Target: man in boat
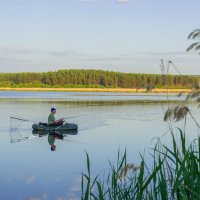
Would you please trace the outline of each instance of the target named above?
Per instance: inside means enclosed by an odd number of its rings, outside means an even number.
[[[56,109],[55,108],[51,108],[51,112],[49,116],[48,117],[48,122],[49,126],[59,126],[63,125],[64,119],[63,118],[56,120],[54,115],[56,114]]]

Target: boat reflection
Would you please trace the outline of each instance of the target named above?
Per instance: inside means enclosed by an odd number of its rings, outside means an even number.
[[[33,135],[41,137],[49,134],[57,134],[55,133],[60,134],[64,135],[62,136],[71,135],[77,135],[78,134],[78,130],[76,130],[62,131],[58,130],[60,131],[43,131],[39,130],[41,131],[37,130],[33,130],[32,133]]]
[[[48,142],[50,146],[51,151],[55,151],[56,149],[56,145],[55,143],[56,139],[63,140],[65,136],[66,137],[68,135],[77,135],[78,133],[78,131],[77,130],[65,131],[38,131],[34,130],[33,129],[32,134],[36,136],[38,135],[40,137],[48,135]]]
[[[16,143],[27,140],[30,140],[34,138],[39,137],[48,136],[48,140],[49,144],[53,143],[53,140],[58,139],[62,139],[68,135],[76,135],[78,134],[78,130],[64,131],[39,131],[33,130],[31,134],[30,131],[26,130],[14,129],[9,131],[10,139],[10,143]]]

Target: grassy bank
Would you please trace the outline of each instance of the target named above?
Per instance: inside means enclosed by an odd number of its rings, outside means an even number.
[[[149,92],[150,93],[187,93],[193,91],[190,89],[162,89],[156,88],[149,91],[147,91],[147,89],[128,88],[18,88],[4,87],[0,87],[0,90],[3,91],[64,91],[85,92],[120,92],[145,93]]]

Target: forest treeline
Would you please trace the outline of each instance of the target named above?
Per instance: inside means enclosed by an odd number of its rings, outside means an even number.
[[[174,75],[152,74],[145,74],[125,73],[108,71],[96,70],[70,69],[72,70],[60,70],[52,72],[46,72],[38,73],[34,72],[12,73],[0,73],[0,87],[62,87],[87,87],[85,88],[92,87],[123,88],[145,88],[149,89],[154,88],[187,88],[189,89],[198,87],[200,82],[200,76],[184,75]]]

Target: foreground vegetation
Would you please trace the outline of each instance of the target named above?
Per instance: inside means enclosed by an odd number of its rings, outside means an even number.
[[[109,170],[106,178],[98,176],[92,179],[89,157],[87,153],[87,173],[82,173],[82,200],[94,199],[99,200],[129,200],[134,199],[141,200],[146,199],[150,200],[159,199],[165,200],[172,199],[178,199],[193,200],[200,199],[200,138],[199,138],[188,145],[187,142],[185,132],[184,134],[180,128],[178,140],[176,140],[174,134],[171,134],[172,142],[173,145],[170,147],[159,142],[154,147],[152,156],[153,166],[149,169],[149,165],[141,155],[141,164],[137,166],[132,163],[127,163],[126,156],[126,151],[120,160],[119,152],[116,166],[110,163]]]
[[[199,76],[180,75],[158,74],[142,74],[124,73],[107,71],[99,70],[74,70],[61,70],[53,72],[35,73],[0,73],[0,87],[13,88],[76,88],[144,88],[150,90],[153,88],[173,89],[178,88],[185,89],[189,89],[196,88],[199,84]]]
[[[188,107],[185,105],[177,105],[169,106],[164,116],[164,121],[168,122],[171,138],[171,142],[169,146],[161,143],[159,138],[152,151],[152,159],[150,163],[153,163],[151,167],[146,161],[142,155],[140,165],[136,165],[133,163],[127,163],[126,154],[126,150],[121,159],[118,151],[118,157],[116,165],[114,165],[109,162],[109,170],[106,176],[101,177],[101,174],[94,177],[91,174],[90,161],[88,153],[87,156],[87,173],[82,173],[82,194],[81,199],[84,200],[92,199],[97,200],[141,200],[145,199],[150,200],[166,200],[170,199],[175,200],[200,200],[200,136],[195,140],[190,143],[187,140],[185,130],[178,129],[178,135],[173,131],[172,120],[179,121],[183,119],[185,128],[186,124],[186,116],[189,115],[199,129],[200,128],[199,124]],[[158,85],[154,82],[156,75],[152,75],[152,77],[146,81],[146,87],[155,86],[159,88],[159,86],[169,88],[177,85],[183,87],[187,85],[188,87],[192,87],[196,88],[187,95],[186,100],[193,99],[200,103],[200,93],[198,77],[190,76],[183,76],[171,61],[169,61],[166,67],[161,59],[161,67],[168,75],[160,75],[159,80],[161,80]],[[187,51],[193,50],[199,52],[200,48],[200,42],[194,42],[188,47]],[[200,29],[196,29],[187,37],[190,39],[199,39],[200,35]],[[181,76],[172,76],[168,74],[170,64],[171,64]]]

